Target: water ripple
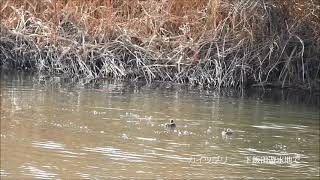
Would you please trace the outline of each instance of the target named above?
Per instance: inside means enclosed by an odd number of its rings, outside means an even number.
[[[0,170],[0,176],[8,176],[10,174],[7,172],[5,171],[7,170],[1,169]]]
[[[34,176],[35,178],[42,179],[56,179],[56,176],[57,174],[50,172],[40,169],[37,167],[29,165],[24,165],[20,167],[21,169],[29,171],[30,175]],[[27,172],[26,174],[28,174]]]
[[[142,159],[145,158],[150,158],[153,156],[142,155],[130,152],[125,152],[115,148],[111,147],[97,147],[93,148],[83,148],[84,151],[91,152],[95,152],[100,153],[107,156],[111,157],[111,159],[118,160],[123,160],[131,162],[146,162]]]
[[[46,141],[44,142],[33,142],[32,144],[34,147],[47,149],[51,149],[62,150],[64,149],[64,145],[62,144],[51,141]]]
[[[136,137],[136,139],[144,141],[156,141],[156,138],[148,138],[140,137]]]
[[[263,123],[267,125],[255,125],[251,127],[253,127],[263,129],[286,129],[286,127],[285,126],[277,125],[273,123]]]

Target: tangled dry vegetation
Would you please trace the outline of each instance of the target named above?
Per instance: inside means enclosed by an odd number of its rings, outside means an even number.
[[[192,84],[201,86],[224,87],[265,86],[269,85],[280,87],[296,86],[308,88],[319,88],[320,64],[320,1],[307,0],[175,0],[5,0],[1,2],[0,51],[1,66],[5,69],[13,69],[30,70],[48,74],[62,74],[66,76],[76,76],[82,78],[103,78],[108,77],[133,80],[144,79],[149,82],[158,80]]]

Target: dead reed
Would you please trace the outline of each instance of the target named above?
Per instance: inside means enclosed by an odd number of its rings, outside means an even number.
[[[82,78],[100,78],[111,77],[117,79],[143,80],[150,82],[158,80],[192,84],[201,86],[224,87],[264,86],[289,87],[295,86],[319,89],[320,53],[320,3],[312,0],[296,0],[292,1],[274,0],[257,1],[253,0],[175,0],[171,1],[163,0],[59,0],[5,0],[1,2],[0,47],[1,68],[12,69],[30,70],[48,74],[62,74],[66,76],[76,76]]]

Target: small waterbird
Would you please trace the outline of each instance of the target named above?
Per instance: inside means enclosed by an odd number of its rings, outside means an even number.
[[[168,128],[175,128],[176,126],[175,122],[174,122],[171,118],[170,123],[166,123],[165,126]]]
[[[224,128],[222,132],[222,136],[231,135],[232,135],[233,131],[229,128]]]

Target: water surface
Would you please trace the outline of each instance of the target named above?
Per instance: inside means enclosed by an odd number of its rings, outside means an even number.
[[[48,84],[34,77],[2,76],[1,83],[1,179],[12,178],[39,178],[43,179],[88,178],[92,179],[121,178],[177,178],[181,179],[238,178],[293,178],[302,179],[319,177],[319,111],[317,102],[318,95],[305,94],[297,96],[283,91],[251,93],[233,90],[221,92],[210,90],[191,89],[168,85],[155,86],[151,85],[137,86],[131,84],[118,82],[113,83],[107,82],[92,86],[61,84],[59,77]],[[177,128],[173,130],[163,127],[171,118],[176,122]],[[230,128],[234,131],[233,135],[226,137],[221,135],[222,128]]]

